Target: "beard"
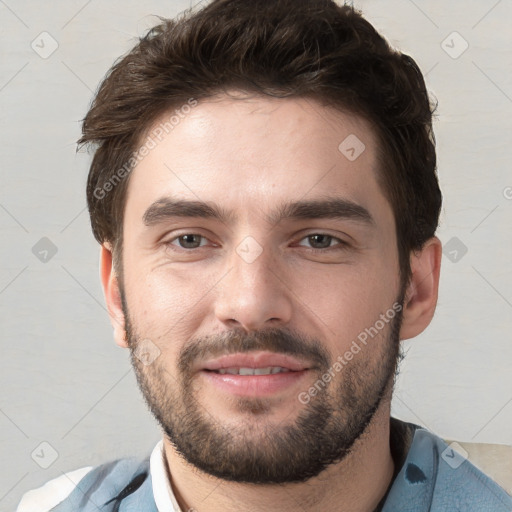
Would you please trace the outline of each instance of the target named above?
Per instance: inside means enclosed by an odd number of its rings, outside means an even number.
[[[149,364],[143,362],[137,352],[146,339],[137,330],[130,316],[122,288],[121,295],[126,324],[126,335],[138,384],[147,405],[176,451],[190,464],[210,475],[227,481],[261,484],[304,482],[318,475],[331,465],[342,461],[351,451],[356,441],[363,436],[381,404],[390,394],[401,357],[399,337],[403,308],[399,311],[376,337],[372,339],[321,389],[305,404],[297,398],[298,413],[292,422],[262,421],[275,406],[269,399],[252,397],[236,397],[230,403],[247,420],[233,425],[216,418],[200,401],[194,382],[197,376],[192,369],[193,365],[210,357],[233,353],[266,350],[303,358],[316,364],[309,385],[311,386],[331,370],[335,361],[318,340],[306,338],[299,333],[277,328],[248,333],[242,330],[226,331],[220,335],[192,339],[181,349],[176,367],[171,373],[159,356]],[[403,293],[396,302],[403,306]]]

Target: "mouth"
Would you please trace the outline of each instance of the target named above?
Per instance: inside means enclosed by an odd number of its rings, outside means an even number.
[[[255,368],[243,367],[239,367],[221,368],[217,370],[205,370],[210,371],[220,374],[243,375],[245,376],[250,375],[268,375],[293,371],[287,368],[276,366],[275,367]]]
[[[202,369],[208,371],[247,375],[254,375],[254,371],[259,371],[255,374],[273,374],[290,371],[301,371],[311,368],[307,363],[289,355],[264,351],[258,351],[258,352],[240,353],[225,355],[215,359],[210,360],[203,364]]]
[[[209,384],[222,391],[233,395],[259,397],[271,395],[288,390],[299,382],[313,367],[294,357],[282,354],[267,352],[252,352],[254,353],[233,354],[222,356],[216,359],[207,361],[199,371],[207,380]]]

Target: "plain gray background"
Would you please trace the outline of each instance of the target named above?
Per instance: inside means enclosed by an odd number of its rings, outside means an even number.
[[[130,368],[128,353],[114,344],[98,278],[98,246],[91,234],[85,203],[85,185],[90,155],[75,153],[75,141],[94,90],[115,59],[134,45],[136,38],[158,21],[152,15],[171,17],[191,5],[188,1],[57,0],[43,3],[25,0],[0,0],[0,123],[2,147],[0,154],[0,228],[2,237],[0,275],[1,353],[0,439],[2,466],[0,473],[0,511],[13,510],[24,492],[68,471],[123,456],[148,454],[160,437],[156,423],[145,407]],[[445,200],[438,235],[444,244],[439,303],[434,321],[424,334],[404,343],[408,349],[393,402],[393,415],[425,426],[444,437],[464,441],[512,444],[512,314],[512,175],[511,168],[512,62],[511,1],[364,0],[355,3],[394,46],[413,56],[425,74],[428,85],[440,104],[435,128],[438,144],[439,176]]]

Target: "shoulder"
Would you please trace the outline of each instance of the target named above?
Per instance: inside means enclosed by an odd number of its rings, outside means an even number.
[[[426,468],[425,474],[432,477],[432,510],[445,510],[447,506],[455,510],[476,511],[512,511],[512,497],[492,479],[471,462],[471,454],[465,451],[461,451],[459,443],[448,444],[439,437],[425,429],[420,428],[415,431],[414,438],[408,458],[410,462]],[[406,481],[408,478],[407,469],[411,470],[409,465],[406,469]]]
[[[486,443],[476,443],[460,442],[445,440],[451,450],[456,451],[471,462],[477,468],[503,488],[508,494],[512,496],[512,446]],[[445,456],[451,456],[451,452],[448,450]]]
[[[82,468],[68,473],[64,473],[59,477],[48,482],[40,488],[32,490],[26,493],[19,504],[16,512],[49,512],[55,510],[86,510],[83,505],[84,497],[94,492],[95,500],[106,502],[110,499],[116,497],[119,493],[133,478],[141,472],[147,475],[149,466],[149,458],[142,460],[131,457],[107,462],[98,466]]]
[[[18,506],[16,512],[47,512],[49,511],[68,497],[78,484],[94,467],[89,466],[65,473],[54,479],[49,481],[39,488],[31,490],[24,494]]]

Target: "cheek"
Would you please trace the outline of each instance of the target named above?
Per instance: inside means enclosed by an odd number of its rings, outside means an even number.
[[[315,323],[324,334],[325,339],[332,339],[332,350],[338,353],[345,350],[358,335],[373,326],[380,319],[380,315],[391,309],[398,293],[398,279],[393,271],[381,268],[382,263],[374,262],[376,264],[362,267],[352,266],[340,266],[336,269],[323,276],[318,273],[305,279],[306,285],[302,284],[302,293],[297,293],[304,307],[297,302],[298,310],[306,311],[311,322]],[[380,331],[386,332],[387,326]]]
[[[177,357],[179,345],[192,336],[202,320],[207,314],[207,303],[205,299],[217,280],[191,270],[173,271],[168,267],[162,266],[149,272],[139,268],[132,268],[131,275],[136,277],[126,284],[127,300],[130,316],[139,337],[145,337],[155,341],[163,352],[173,352],[165,355],[166,359]]]
[[[177,316],[191,308],[204,292],[201,288],[206,288],[206,283],[200,279],[197,273],[184,267],[181,271],[172,270],[169,266],[161,266],[153,269],[149,268],[134,267],[131,275],[135,277],[130,282],[129,290],[130,306],[138,312],[144,312],[145,316],[157,316],[162,320],[171,316]]]

